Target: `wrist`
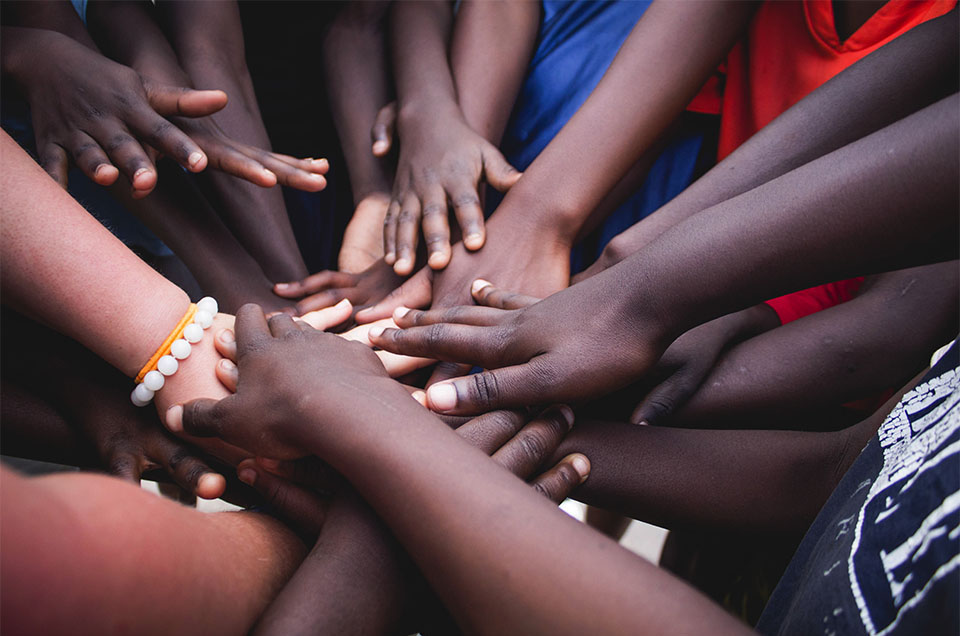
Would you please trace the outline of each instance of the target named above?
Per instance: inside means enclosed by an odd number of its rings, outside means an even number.
[[[403,137],[403,130],[409,135],[416,132],[430,132],[447,123],[455,121],[459,123],[465,124],[461,111],[453,97],[443,93],[429,92],[414,97],[398,100],[397,125],[399,136]]]
[[[548,240],[570,251],[574,245],[582,220],[562,205],[557,205],[552,201],[545,201],[543,196],[538,196],[529,189],[523,189],[523,176],[488,220],[488,227],[507,226],[510,232],[518,232],[525,236],[536,237],[537,241]]]

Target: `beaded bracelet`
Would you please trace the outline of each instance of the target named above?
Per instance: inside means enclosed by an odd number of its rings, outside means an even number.
[[[196,304],[191,304],[183,317],[139,372],[134,380],[137,384],[130,397],[135,406],[144,407],[153,399],[155,392],[160,390],[165,384],[165,378],[174,374],[179,368],[179,361],[188,357],[192,349],[191,345],[200,342],[203,336],[203,331],[211,326],[218,311],[217,301],[211,297],[204,297]]]

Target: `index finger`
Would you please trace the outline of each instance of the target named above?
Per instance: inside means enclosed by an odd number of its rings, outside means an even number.
[[[237,311],[234,329],[237,343],[238,359],[242,358],[247,351],[269,341],[272,337],[266,318],[260,306],[250,303],[244,305]]]

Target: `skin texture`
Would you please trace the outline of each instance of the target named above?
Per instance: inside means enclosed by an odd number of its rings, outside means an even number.
[[[255,513],[200,513],[113,478],[86,474],[68,474],[26,479],[4,468],[0,470],[0,485],[4,506],[0,538],[7,547],[0,556],[2,594],[0,627],[8,633],[67,633],[82,629],[101,634],[172,632],[191,634],[233,634],[247,631],[303,557],[303,544],[279,522]],[[144,572],[156,574],[144,587]]]
[[[696,325],[780,293],[854,275],[901,268],[920,262],[955,259],[957,219],[944,212],[958,206],[956,187],[944,177],[957,167],[957,99],[954,95],[749,192],[707,210],[674,227],[638,253],[606,271],[523,310],[506,311],[478,307],[426,313],[411,310],[397,321],[404,329],[370,334],[373,344],[396,353],[475,363],[494,370],[430,388],[427,395],[431,409],[461,414],[555,398],[581,400],[615,390],[648,371],[677,336]],[[596,328],[587,331],[580,329],[584,307],[591,307]],[[827,256],[845,249],[848,258],[842,263],[830,262]]]
[[[424,269],[378,305],[357,315],[358,321],[367,322],[387,316],[398,307],[446,307],[470,303],[470,286],[477,276],[525,294],[544,297],[569,283],[569,251],[583,223],[606,195],[652,146],[701,87],[748,21],[753,6],[739,2],[654,3],[638,22],[591,96],[531,165],[487,222],[485,248],[471,254],[460,244],[454,245],[450,265],[440,273]],[[570,157],[576,157],[578,170],[570,172]],[[684,45],[690,39],[699,43],[696,48]],[[682,30],[686,38],[674,37]]]
[[[371,125],[381,107],[393,98],[386,52],[385,19],[390,2],[349,2],[337,15],[327,32],[323,42],[323,64],[333,117],[348,169],[355,210],[345,232],[338,261],[339,271],[358,274],[383,257],[383,224],[390,198],[392,174],[385,160],[371,151]]]
[[[613,239],[595,264],[577,276],[574,281],[583,280],[609,267],[644,247],[669,228],[701,211],[770,181],[820,156],[838,149],[956,91],[960,57],[957,12],[953,12],[918,26],[842,72],[788,110],[751,138],[717,166],[658,211]],[[870,3],[843,3],[847,5],[866,5]]]
[[[706,629],[714,633],[744,633],[747,629],[675,579],[571,519],[423,409],[386,376],[370,350],[318,332],[301,329],[287,317],[277,316],[267,322],[258,308],[241,308],[237,331],[240,384],[236,394],[219,402],[199,401],[168,412],[167,425],[201,435],[222,435],[239,445],[254,443],[273,456],[291,458],[314,452],[343,474],[390,528],[463,629],[473,632],[578,633],[591,629],[611,633],[637,633],[638,626],[656,634],[668,628],[693,632]],[[571,585],[581,591],[558,606],[555,594]],[[467,497],[472,505],[451,516],[448,512]],[[352,397],[357,390],[378,398],[358,403]],[[594,584],[586,588],[577,584],[588,571]],[[561,544],[567,556],[561,564],[554,555]],[[637,594],[649,601],[637,605]]]

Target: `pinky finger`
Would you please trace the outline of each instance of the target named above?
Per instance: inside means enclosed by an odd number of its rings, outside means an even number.
[[[40,154],[40,164],[56,183],[66,190],[68,183],[68,158],[67,153],[63,147],[57,144],[52,143],[47,145]]]
[[[530,482],[531,486],[538,492],[553,502],[558,504],[568,497],[576,487],[583,483],[588,478],[591,467],[588,458],[582,454],[577,453],[566,456],[562,459],[552,468],[541,474]]]

